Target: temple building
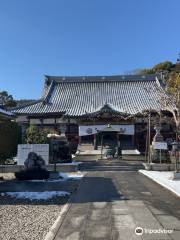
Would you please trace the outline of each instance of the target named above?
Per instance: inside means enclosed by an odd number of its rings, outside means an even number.
[[[2,108],[0,108],[0,122],[13,119],[14,114],[9,111],[7,111]]]
[[[121,143],[123,149],[130,149],[134,148],[144,152],[147,130],[147,111],[155,112],[153,118],[157,118],[157,112],[163,109],[160,99],[167,96],[161,85],[161,80],[155,75],[148,75],[144,76],[140,75],[118,75],[116,76],[95,76],[73,77],[45,76],[43,95],[39,100],[31,104],[12,110],[17,116],[17,121],[22,127],[23,133],[30,123],[40,127],[49,128],[51,131],[60,132],[64,127],[67,137],[75,149],[78,144],[89,144],[93,149],[97,149],[100,144],[101,138],[101,130],[109,124],[118,132],[107,132],[104,137],[104,141],[114,141],[118,138]],[[173,137],[173,125],[164,123],[162,131],[165,138]],[[167,118],[172,118],[167,112]]]

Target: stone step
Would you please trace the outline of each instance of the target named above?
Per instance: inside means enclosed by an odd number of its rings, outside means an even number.
[[[89,171],[136,171],[142,169],[144,169],[144,166],[140,165],[141,166],[82,166],[81,165],[80,170]]]
[[[114,167],[142,167],[143,165],[144,164],[138,163],[128,163],[130,164],[123,162],[125,163],[121,162],[123,163],[119,162],[115,162],[105,163],[96,162],[92,163],[86,162],[88,163],[83,163],[80,165],[89,166],[99,167],[103,166],[101,167],[105,166],[110,167],[116,166]]]
[[[81,171],[123,171],[121,172],[128,171],[137,171],[141,169],[129,169],[115,168],[109,168],[105,169],[99,168],[95,169],[97,168],[91,169],[93,168],[90,168],[86,169],[81,169]]]

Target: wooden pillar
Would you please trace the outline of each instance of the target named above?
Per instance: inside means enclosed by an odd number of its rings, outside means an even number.
[[[57,131],[57,119],[55,117],[54,122],[54,132]]]
[[[134,139],[135,141],[135,136],[133,134],[132,136],[132,144],[134,147],[135,142]]]
[[[81,145],[81,136],[79,136],[79,145]]]
[[[94,134],[94,150],[97,150],[97,134]]]
[[[94,150],[97,150],[97,134],[94,134]],[[95,117],[93,120],[93,125],[95,125]]]
[[[133,118],[132,123],[134,126],[134,135],[133,133],[131,140],[132,138],[132,146],[136,145],[135,144],[135,134],[136,130],[135,125],[135,118],[134,120]]]
[[[68,118],[67,132],[67,137],[69,141],[70,138],[70,118]]]
[[[38,119],[40,120],[40,128],[43,129],[44,125],[44,123],[43,118]]]

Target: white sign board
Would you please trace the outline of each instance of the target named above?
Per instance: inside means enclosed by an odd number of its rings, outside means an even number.
[[[30,152],[34,152],[42,157],[45,160],[46,166],[49,162],[49,144],[18,144],[18,148],[17,161],[17,165],[24,165],[24,161],[27,159],[28,155]]]
[[[152,144],[154,149],[159,150],[157,149],[162,150],[164,149],[165,151],[167,148],[167,142],[153,142]]]
[[[107,127],[107,125],[80,125],[79,128],[79,136],[83,136],[95,134],[99,131]],[[134,135],[134,125],[111,125],[112,129],[117,130],[118,133],[126,135]]]

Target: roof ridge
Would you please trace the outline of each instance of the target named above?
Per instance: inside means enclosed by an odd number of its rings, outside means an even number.
[[[60,83],[65,82],[63,83],[72,82],[99,82],[116,81],[150,81],[155,81],[157,76],[156,74],[150,74],[148,75],[112,75],[106,76],[108,75],[90,76],[91,75],[85,76],[55,76],[45,75],[45,79],[50,81],[54,81],[58,83]]]

